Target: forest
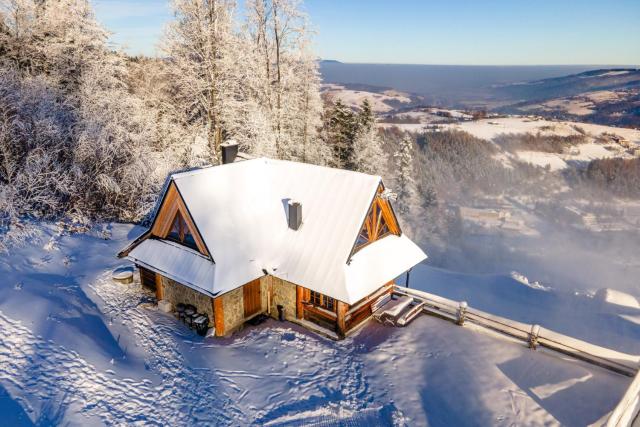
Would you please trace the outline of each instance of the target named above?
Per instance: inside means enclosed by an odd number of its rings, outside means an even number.
[[[109,44],[109,33],[98,23],[89,0],[0,0],[0,249],[29,235],[34,220],[51,220],[86,227],[98,221],[144,222],[153,208],[166,178],[171,172],[220,163],[220,143],[233,138],[247,154],[348,169],[382,176],[386,186],[390,189],[404,230],[419,242],[447,239],[452,220],[447,204],[466,204],[476,195],[526,194],[548,195],[551,188],[567,184],[579,190],[636,197],[639,161],[595,160],[581,172],[571,171],[562,177],[521,161],[509,169],[495,158],[497,145],[510,152],[522,149],[558,153],[584,142],[584,136],[504,135],[491,143],[460,131],[406,133],[396,128],[379,129],[369,101],[365,101],[356,109],[322,96],[319,62],[312,49],[313,32],[299,0],[246,0],[241,12],[234,0],[172,0],[173,18],[162,35],[160,57],[131,56]]]
[[[250,0],[245,2],[242,16],[233,0],[173,0],[173,17],[161,40],[161,57],[132,57],[109,44],[109,34],[98,22],[88,0],[2,0],[0,11],[0,228],[5,243],[29,233],[29,222],[35,219],[58,220],[87,225],[94,221],[142,221],[151,210],[169,172],[219,163],[221,143],[232,138],[240,144],[241,150],[252,155],[306,162],[379,174],[402,187],[411,183],[413,145],[407,144],[388,154],[374,126],[375,118],[367,102],[357,113],[340,104],[322,100],[317,60],[310,48],[312,34],[308,19],[297,0]]]

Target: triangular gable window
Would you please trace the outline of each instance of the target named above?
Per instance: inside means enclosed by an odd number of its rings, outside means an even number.
[[[399,234],[399,230],[397,226],[389,205],[388,201],[384,200],[376,196],[368,213],[362,228],[358,236],[354,250],[354,253],[368,244],[380,239],[390,233]]]
[[[182,215],[181,215],[180,211],[177,211],[171,228],[167,236],[167,240],[171,240],[186,246],[195,250],[198,250],[195,239]]]

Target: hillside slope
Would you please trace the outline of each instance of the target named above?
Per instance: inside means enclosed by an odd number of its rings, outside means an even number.
[[[138,284],[124,285],[111,282],[110,271],[121,262],[113,254],[140,230],[127,225],[108,224],[95,227],[98,232],[69,235],[46,223],[37,227],[41,235],[0,258],[0,272],[4,278],[0,293],[0,414],[13,425],[90,424],[250,425],[461,425],[588,425],[607,415],[630,383],[628,379],[580,362],[556,357],[431,317],[421,316],[406,328],[392,328],[371,323],[354,336],[340,342],[329,341],[293,325],[274,321],[248,328],[228,339],[201,338],[173,317],[154,310],[152,295]],[[540,319],[546,316],[547,301],[555,299],[554,293],[532,292],[517,279],[453,276],[459,289],[481,289],[488,301],[494,296],[493,309],[521,306],[523,298],[539,308],[531,316]],[[447,273],[420,266],[411,285],[429,289],[447,279]],[[601,316],[577,306],[581,319],[596,322]],[[619,321],[600,323],[602,334],[619,327]],[[612,319],[637,312],[613,308]],[[625,335],[630,339],[638,335],[638,323],[628,323],[635,333]]]
[[[609,125],[640,127],[640,69],[602,69],[562,77],[502,86],[495,89],[497,94],[521,101],[510,105],[496,109],[496,111],[517,114],[535,114],[569,120],[576,120]]]

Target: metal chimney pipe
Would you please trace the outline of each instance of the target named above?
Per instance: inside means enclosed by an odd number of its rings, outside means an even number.
[[[298,230],[302,222],[302,206],[300,203],[289,200],[288,205],[288,224],[290,228],[294,230]]]
[[[238,143],[234,140],[229,140],[220,145],[222,153],[222,164],[226,164],[233,163],[237,156],[239,147]]]

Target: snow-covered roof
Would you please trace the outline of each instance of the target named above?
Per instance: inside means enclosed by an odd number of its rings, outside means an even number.
[[[206,294],[212,295],[211,280],[215,273],[215,265],[210,259],[191,249],[173,242],[151,238],[145,240],[129,252],[128,257],[137,264],[155,271],[167,277],[189,286]]]
[[[353,245],[381,181],[380,177],[349,171],[293,162],[261,158],[176,174],[172,178],[215,264],[206,280],[200,276],[201,270],[192,273],[188,267],[180,268],[181,282],[198,282],[197,286],[212,294],[221,294],[236,288],[267,273],[351,304],[374,291],[382,285],[426,258],[425,254],[405,236],[389,236],[369,245],[354,255],[348,264]],[[288,227],[287,206],[290,199],[302,204],[302,224],[297,231]],[[128,255],[135,258],[134,250]],[[154,250],[165,250],[154,246]]]
[[[350,264],[345,266],[345,278],[347,285],[346,290],[351,300],[355,302],[370,294],[370,289],[379,287],[381,283],[385,283],[394,279],[402,273],[424,260],[427,255],[404,234],[400,236],[388,235],[370,245],[366,246],[352,256]]]

